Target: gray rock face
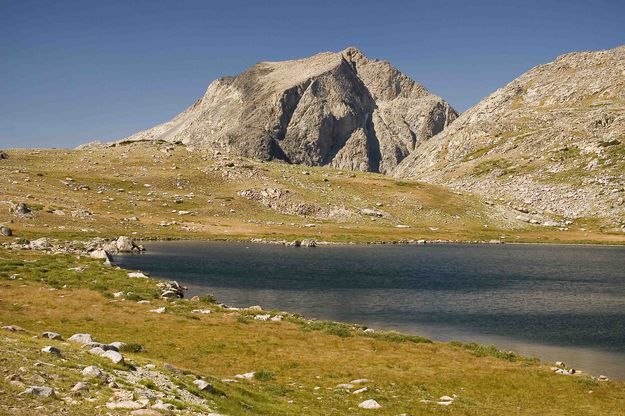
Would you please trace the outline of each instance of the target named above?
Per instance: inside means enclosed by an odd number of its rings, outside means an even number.
[[[0,226],[0,235],[7,237],[11,237],[13,235],[12,230],[11,228],[4,226]]]
[[[500,198],[517,201],[538,211],[548,211],[567,217],[593,216],[625,219],[625,210],[622,205],[625,188],[625,106],[625,45],[612,50],[566,54],[549,63],[537,66],[489,96],[463,114],[450,126],[417,148],[396,169],[395,176],[449,185],[455,188],[485,194],[491,199]]]
[[[170,121],[134,135],[122,141],[159,140],[184,143],[190,147],[230,152],[237,155],[268,160],[274,159],[309,165],[329,165],[337,168],[387,173],[392,171],[399,162],[423,142],[442,130],[457,117],[457,113],[442,99],[429,93],[425,88],[397,70],[387,62],[368,59],[356,48],[349,48],[337,53],[323,53],[304,59],[279,62],[260,62],[236,77],[224,77],[211,83],[205,95],[192,106]]]

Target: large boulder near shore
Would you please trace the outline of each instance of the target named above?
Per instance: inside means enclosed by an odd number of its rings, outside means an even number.
[[[123,252],[142,251],[142,247],[136,245],[134,241],[130,238],[125,236],[121,236],[115,241],[116,248],[118,252]]]

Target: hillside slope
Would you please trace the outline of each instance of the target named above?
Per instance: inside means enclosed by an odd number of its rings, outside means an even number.
[[[618,224],[625,221],[625,45],[611,50],[567,54],[550,63],[535,67],[485,99],[462,115],[448,128],[421,146],[400,164],[395,173],[397,177],[410,178],[447,185],[484,194],[491,198],[511,199],[522,211],[556,213],[570,218],[594,216],[607,218]]]
[[[182,143],[191,147],[223,152],[266,160],[278,159],[294,163],[318,166],[329,165],[336,168],[387,173],[422,142],[440,131],[456,118],[457,114],[444,100],[429,93],[425,88],[397,70],[387,62],[368,59],[356,48],[349,48],[337,53],[322,53],[308,58],[281,62],[260,62],[238,76],[221,78],[211,83],[204,96],[189,108],[172,120],[129,137],[123,141],[158,140]]]

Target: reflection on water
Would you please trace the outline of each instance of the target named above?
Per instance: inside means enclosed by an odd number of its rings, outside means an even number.
[[[625,379],[625,249],[620,247],[584,246],[493,245],[358,246],[319,247],[315,249],[239,243],[207,242],[161,242],[148,244],[146,255],[117,255],[115,261],[122,266],[143,270],[156,277],[173,277],[190,287],[189,295],[211,292],[222,302],[240,306],[259,304],[264,307],[295,312],[312,317],[359,323],[381,329],[394,329],[445,341],[452,339],[490,344],[549,361],[561,360],[591,372]]]

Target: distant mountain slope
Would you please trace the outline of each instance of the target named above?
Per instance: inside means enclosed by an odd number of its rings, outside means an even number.
[[[550,63],[537,66],[497,91],[463,114],[448,128],[419,147],[398,166],[394,176],[435,182],[482,193],[494,198],[514,199],[522,209],[551,211],[568,217],[601,216],[625,222],[625,45],[611,50],[567,54]]]
[[[161,140],[183,143],[191,147],[224,151],[237,155],[257,158],[265,160],[277,159],[309,165],[329,165],[337,168],[388,173],[421,143],[442,130],[457,117],[456,112],[442,99],[429,93],[426,89],[384,61],[370,60],[354,47],[337,53],[323,53],[304,59],[280,62],[260,62],[236,77],[224,77],[211,83],[205,95],[192,106],[170,121],[129,137],[124,141]]]

